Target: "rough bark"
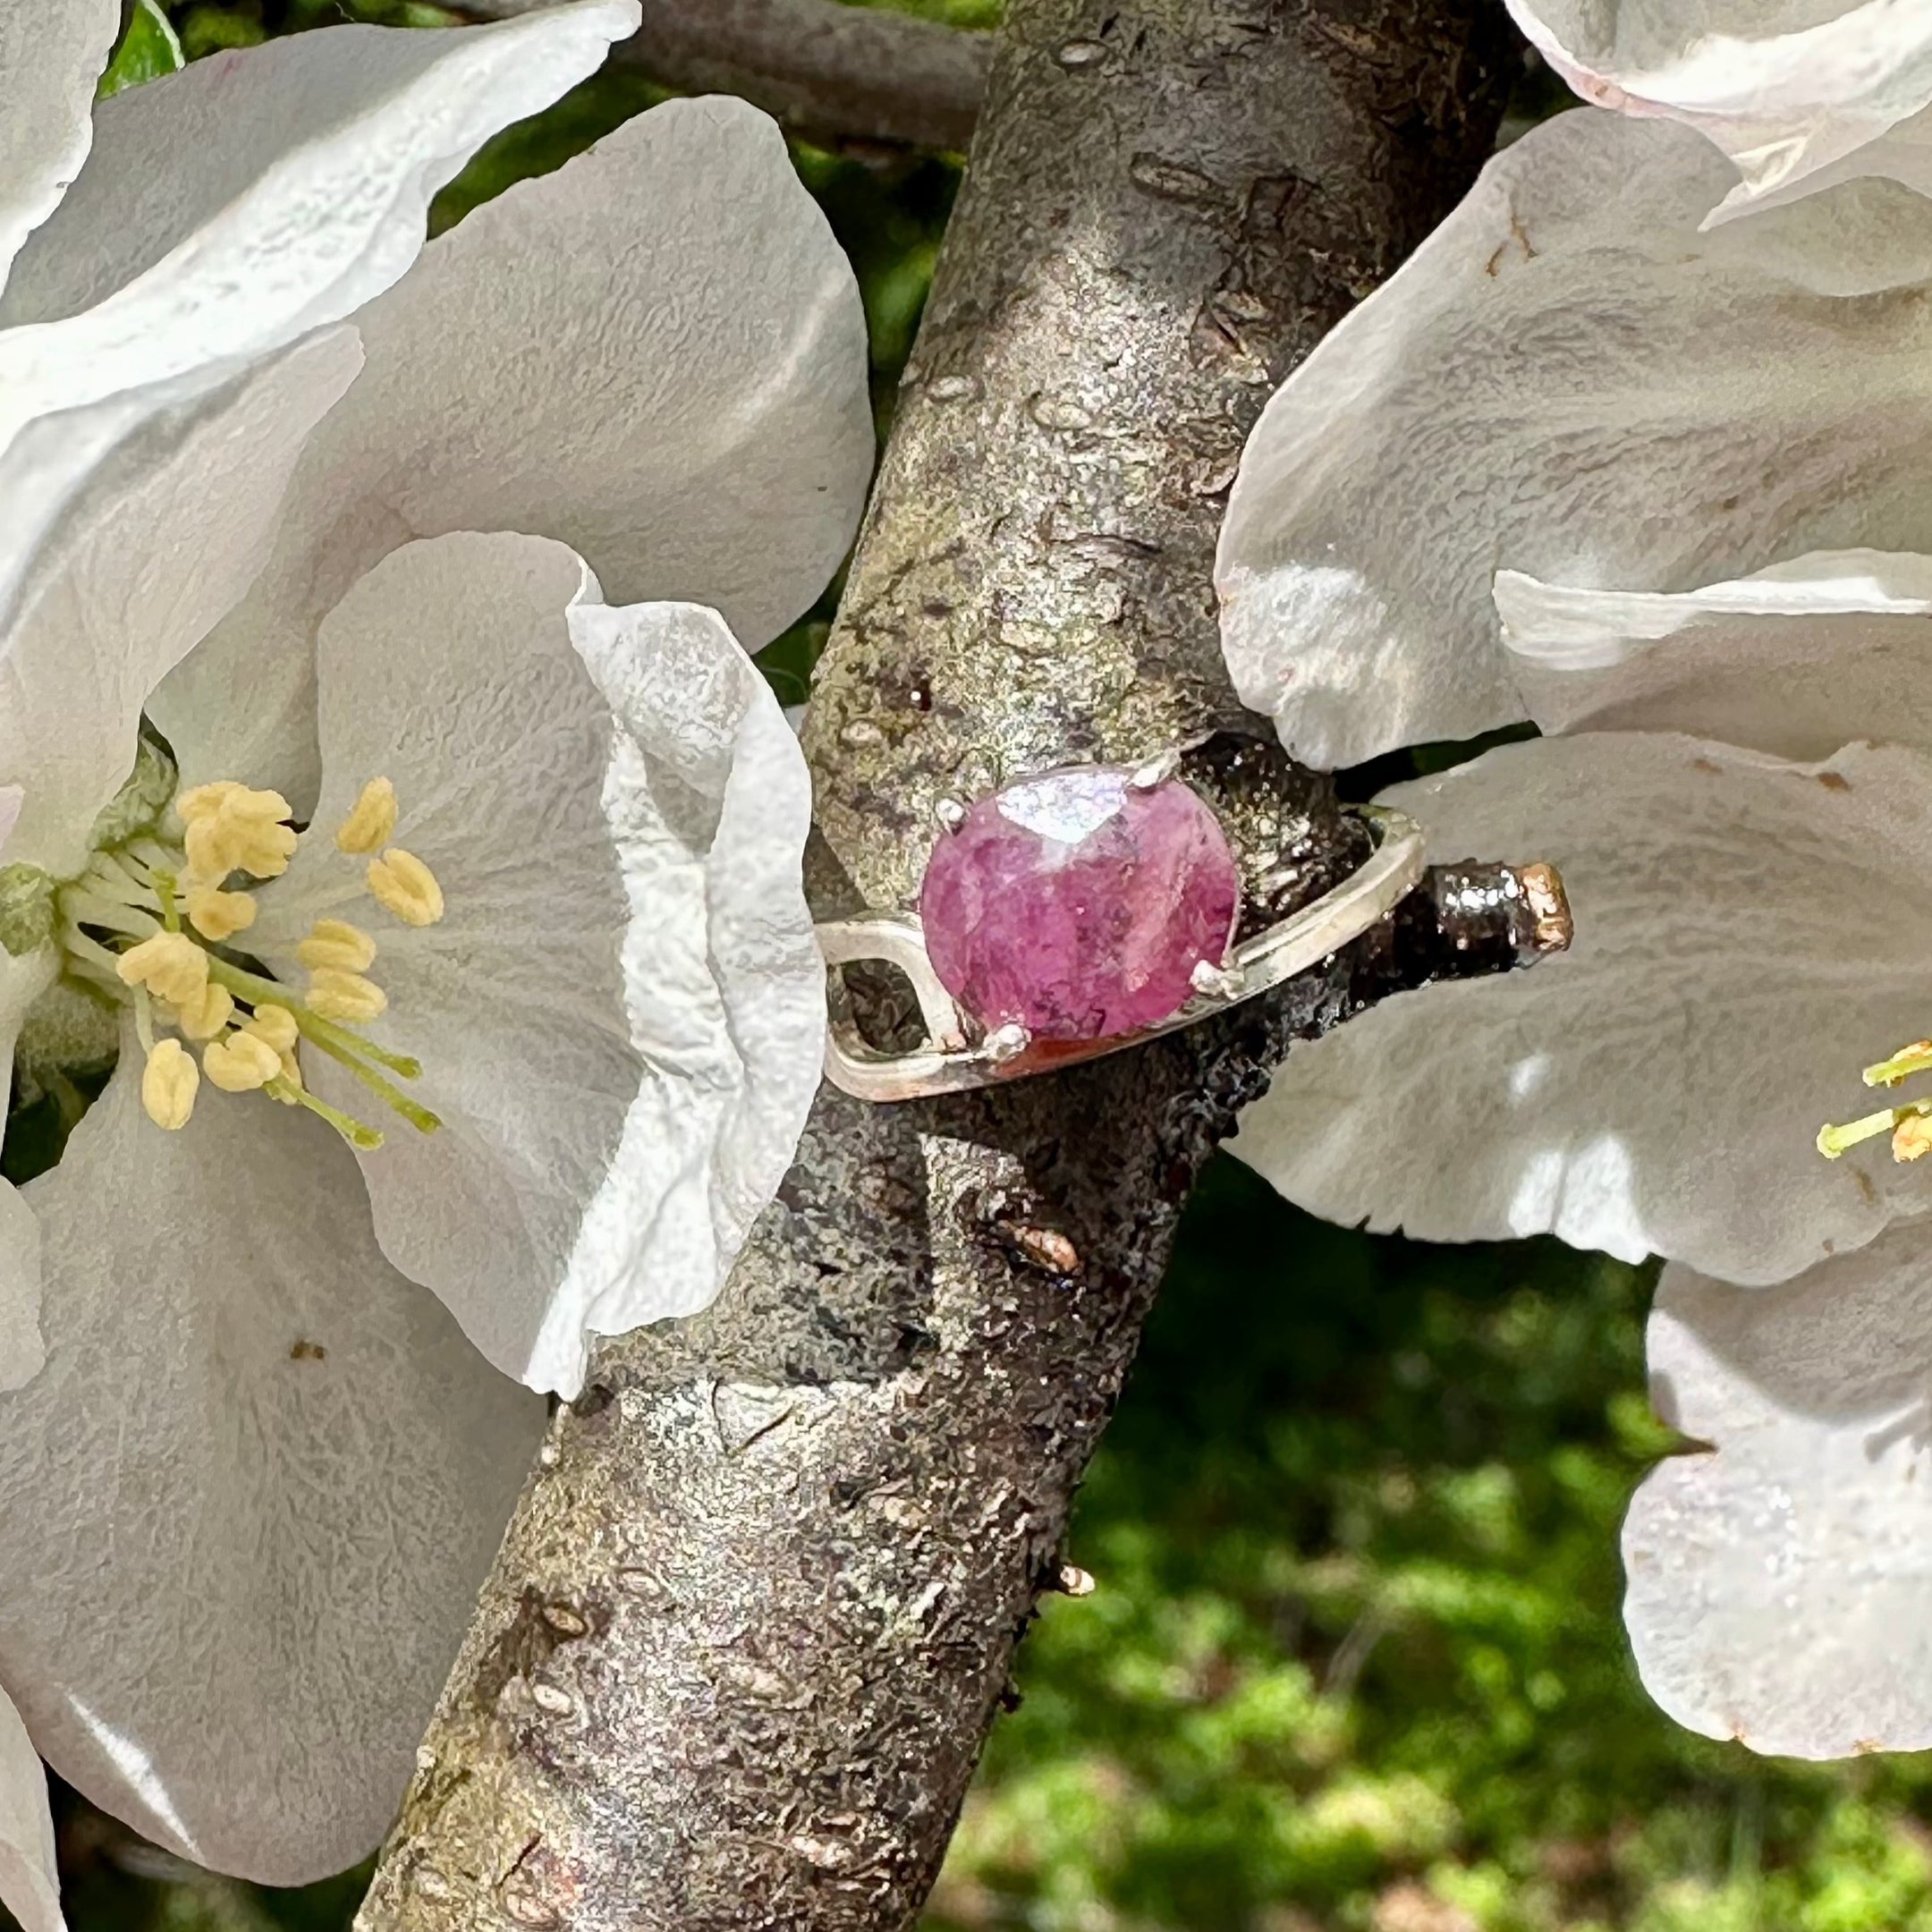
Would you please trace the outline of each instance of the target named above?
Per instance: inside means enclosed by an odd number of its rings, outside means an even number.
[[[1377,934],[1272,996],[1145,1048],[993,1092],[874,1110],[825,1091],[788,1183],[708,1316],[603,1345],[586,1400],[559,1412],[420,1756],[420,1769],[359,1923],[364,1932],[447,1932],[500,1925],[659,1932],[892,1932],[925,1898],[1038,1593],[1055,1583],[1072,1494],[1117,1394],[1197,1166],[1293,1038],[1335,1026],[1362,1001],[1441,970],[1504,962],[1534,946],[1504,873],[1441,872]],[[1203,742],[1189,775],[1224,807],[1262,919],[1322,890],[1356,861],[1362,836],[1323,781],[1254,739],[1222,675],[1209,575],[1214,531],[1242,439],[1271,384],[1439,218],[1487,151],[1499,101],[1479,0],[1014,0],[963,192],[807,733],[819,789],[821,908],[903,906],[913,896],[940,798],[1040,767]]]
[[[767,110],[793,132],[827,143],[860,142],[964,150],[982,99],[992,52],[991,37],[843,0],[646,0],[641,30],[614,50],[614,59],[679,92],[732,92]],[[553,4],[555,0],[460,0],[460,11],[476,19],[504,18]]]

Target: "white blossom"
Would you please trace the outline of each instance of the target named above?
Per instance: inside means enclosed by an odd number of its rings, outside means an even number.
[[[850,271],[767,118],[729,100],[672,102],[422,245],[428,199],[487,135],[556,98],[637,23],[634,0],[591,0],[479,30],[326,29],[202,63],[88,108],[119,10],[113,0],[66,0],[0,28],[0,242],[18,242],[0,312],[0,1041],[33,1070],[119,1043],[116,1069],[51,1172],[0,1199],[0,1897],[31,1932],[59,1925],[36,1750],[97,1802],[198,1861],[275,1884],[307,1881],[352,1862],[382,1832],[544,1421],[538,1390],[576,1391],[590,1338],[704,1306],[784,1172],[818,1074],[824,985],[800,881],[809,784],[793,733],[748,657],[811,603],[854,529],[872,453],[862,316]]]
[[[1719,221],[1861,175],[1890,176],[1932,193],[1932,11],[1911,0],[1507,0],[1510,12],[1545,58],[1587,101],[1628,113],[1676,119],[1709,137],[1736,165],[1739,177],[1710,218]]]
[[[1326,339],[1268,405],[1234,488],[1218,562],[1228,661],[1245,698],[1273,715],[1290,750],[1326,765],[1532,719],[1545,732],[1388,794],[1427,825],[1433,858],[1552,859],[1564,874],[1578,923],[1573,950],[1523,976],[1441,984],[1390,1001],[1291,1056],[1233,1145],[1295,1200],[1330,1217],[1444,1241],[1552,1233],[1629,1258],[1667,1258],[1649,1339],[1656,1406],[1699,1445],[1646,1482],[1627,1526],[1628,1622],[1645,1682],[1694,1729],[1800,1757],[1932,1744],[1931,1352],[1923,1318],[1932,1182],[1870,1140],[1833,1162],[1813,1145],[1820,1122],[1869,1109],[1858,1079],[1932,1024],[1932,204],[1878,168],[1867,106],[1909,114],[1925,71],[1923,8],[1807,9],[1814,47],[1873,50],[1892,31],[1849,120],[1835,106],[1850,65],[1794,62],[1821,91],[1797,108],[1767,83],[1761,113],[1711,125],[1693,89],[1654,82],[1682,40],[1690,72],[1734,12],[1764,26],[1766,62],[1792,55],[1755,8],[1565,9],[1610,37],[1585,51],[1639,112],[1569,111],[1509,148],[1415,258]],[[1786,171],[1752,174],[1740,219],[1737,170],[1707,138],[1771,127],[1787,110],[1812,133]]]

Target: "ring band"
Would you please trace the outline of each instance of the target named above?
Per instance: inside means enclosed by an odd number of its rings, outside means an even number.
[[[1426,869],[1426,837],[1419,824],[1400,812],[1372,805],[1354,808],[1376,837],[1376,849],[1364,864],[1329,893],[1230,950],[1224,967],[1197,971],[1194,995],[1171,1017],[1130,1032],[1089,1039],[1031,1039],[1018,1027],[1000,1027],[980,1035],[936,975],[928,953],[921,920],[914,912],[887,913],[820,923],[817,934],[835,988],[826,1060],[826,1074],[840,1089],[862,1100],[885,1103],[966,1090],[1053,1070],[1127,1048],[1226,1010],[1314,966],[1377,924],[1421,881]],[[899,969],[910,982],[928,1035],[923,1046],[897,1055],[869,1046],[859,1032],[839,979],[838,968],[860,962],[880,962]]]

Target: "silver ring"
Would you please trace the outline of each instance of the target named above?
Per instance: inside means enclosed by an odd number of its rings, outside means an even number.
[[[823,922],[816,929],[835,989],[826,1060],[826,1075],[844,1092],[870,1102],[890,1102],[970,1089],[1049,1071],[1113,1053],[1190,1025],[1255,996],[1318,963],[1380,922],[1423,879],[1427,841],[1421,826],[1401,812],[1371,805],[1354,808],[1376,835],[1376,850],[1362,866],[1326,894],[1230,950],[1222,966],[1197,968],[1194,996],[1167,1019],[1135,1031],[1091,1039],[1035,1040],[1017,1024],[984,1031],[963,1013],[931,966],[919,915],[904,911]],[[928,1035],[923,1046],[903,1054],[885,1052],[865,1042],[854,1022],[836,970],[847,964],[873,960],[898,968],[910,982]]]

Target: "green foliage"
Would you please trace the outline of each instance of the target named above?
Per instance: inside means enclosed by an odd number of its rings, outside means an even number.
[[[1641,1394],[1642,1273],[1545,1242],[1448,1249],[1372,1238],[1313,1223],[1227,1159],[1200,1189],[1129,1392],[1080,1502],[1070,1554],[1098,1580],[1090,1597],[1051,1601],[1021,1656],[1022,1707],[999,1727],[950,1860],[928,1932],[1012,1926],[1058,1932],[1932,1932],[1932,1768],[1906,1758],[1819,1768],[1769,1763],[1683,1733],[1653,1707],[1634,1679],[1619,1620],[1618,1523],[1635,1480],[1670,1445]]]
[[[186,62],[183,48],[158,0],[137,0],[130,13],[127,28],[97,87],[97,99],[106,99],[129,87],[178,70]]]

